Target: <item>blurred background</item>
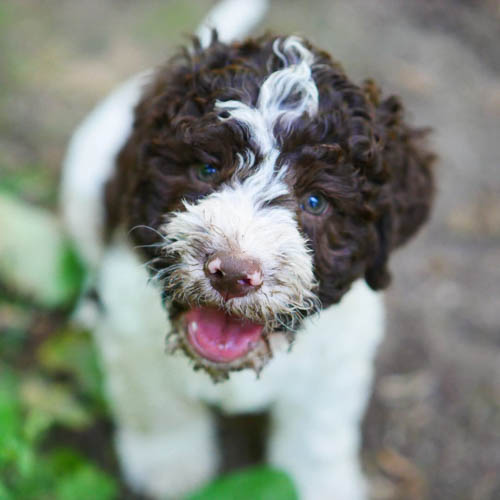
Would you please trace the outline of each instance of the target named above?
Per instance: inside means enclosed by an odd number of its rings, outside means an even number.
[[[438,191],[433,219],[417,238],[392,258],[393,282],[387,294],[389,331],[378,356],[376,385],[364,426],[363,460],[372,483],[374,500],[495,500],[500,494],[500,0],[275,0],[259,32],[299,33],[333,54],[354,81],[375,77],[385,92],[401,95],[413,124],[433,127],[432,143],[440,158],[437,165]],[[98,100],[129,75],[163,62],[185,40],[215,1],[209,0],[105,0],[3,0],[0,4],[0,499],[138,499],[121,482],[112,445],[112,427],[102,390],[102,379],[89,335],[67,321],[84,274],[64,237],[57,216],[57,195],[61,161],[72,130]]]

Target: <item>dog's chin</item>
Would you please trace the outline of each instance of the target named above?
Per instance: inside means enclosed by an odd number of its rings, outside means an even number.
[[[271,358],[272,354],[268,341],[269,335],[263,324],[256,323],[248,319],[235,316],[215,307],[192,307],[177,314],[174,323],[174,331],[167,336],[167,352],[173,352],[180,349],[193,360],[195,369],[204,369],[217,382],[228,378],[230,372],[250,368],[258,374]]]

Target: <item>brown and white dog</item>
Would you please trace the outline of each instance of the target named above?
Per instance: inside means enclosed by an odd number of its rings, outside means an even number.
[[[209,480],[217,471],[219,460],[211,406],[227,413],[270,411],[271,425],[267,443],[268,462],[289,472],[304,500],[367,498],[358,462],[359,426],[371,387],[373,358],[384,329],[383,304],[375,291],[389,284],[387,265],[390,252],[410,238],[427,218],[432,200],[432,157],[423,144],[424,133],[405,124],[402,107],[397,97],[382,98],[373,81],[356,86],[328,54],[301,38],[268,36],[225,44],[214,34],[203,43],[198,42],[155,72],[137,76],[112,94],[93,112],[74,135],[63,170],[63,206],[68,227],[88,266],[102,306],[94,328],[117,426],[117,445],[125,476],[136,489],[158,497],[176,498]],[[224,4],[250,9],[256,4],[233,0]]]

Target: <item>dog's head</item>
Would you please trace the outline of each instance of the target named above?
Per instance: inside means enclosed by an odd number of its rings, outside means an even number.
[[[119,155],[117,173],[107,186],[108,230],[124,225],[151,268],[153,277],[159,284],[176,331],[169,337],[172,348],[178,346],[215,377],[225,376],[229,371],[251,366],[259,370],[270,357],[268,337],[277,331],[286,332],[289,340],[307,315],[339,301],[354,280],[363,276],[374,290],[385,287],[390,279],[386,268],[389,252],[412,235],[427,217],[432,197],[431,156],[422,145],[422,132],[404,125],[401,105],[394,96],[381,101],[377,87],[368,80],[360,88],[349,81],[340,66],[325,53],[295,37],[266,37],[227,45],[214,40],[205,50],[195,43],[194,50],[184,52],[160,69],[138,104],[133,132]]]

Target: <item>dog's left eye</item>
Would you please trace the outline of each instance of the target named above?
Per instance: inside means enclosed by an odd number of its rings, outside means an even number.
[[[204,164],[197,167],[197,178],[204,182],[210,182],[214,180],[217,176],[219,169],[210,164]]]
[[[309,193],[303,197],[300,207],[303,210],[311,214],[316,215],[320,215],[324,213],[328,207],[328,202],[322,194],[318,193]]]

